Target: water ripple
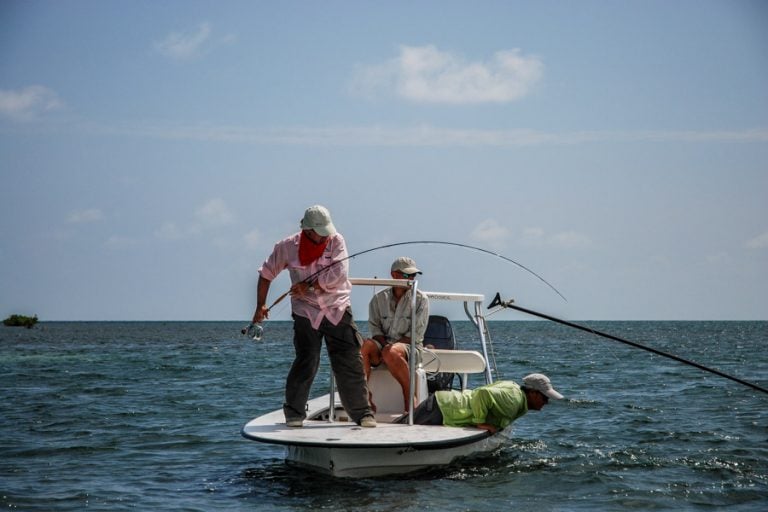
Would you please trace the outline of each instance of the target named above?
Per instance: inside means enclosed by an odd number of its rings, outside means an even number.
[[[414,474],[375,479],[333,479],[284,462],[282,448],[243,440],[239,433],[242,424],[255,415],[280,407],[285,375],[292,359],[291,323],[273,321],[264,343],[246,343],[237,334],[240,323],[215,322],[43,323],[41,330],[0,330],[0,506],[14,510],[276,510],[371,510],[375,511],[474,510],[700,510],[763,511],[768,500],[768,424],[766,398],[740,386],[655,356],[543,322],[494,322],[495,355],[505,377],[518,380],[531,371],[545,371],[568,398],[518,420],[504,445],[494,452]],[[768,322],[595,322],[595,328],[646,343],[762,384],[768,384]],[[320,394],[329,376],[325,357],[313,393]],[[468,323],[455,325],[462,340],[472,341]]]

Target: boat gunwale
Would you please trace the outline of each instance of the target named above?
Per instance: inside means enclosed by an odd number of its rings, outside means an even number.
[[[494,433],[480,429],[472,429],[471,435],[466,435],[445,439],[427,439],[420,441],[409,440],[398,442],[378,442],[367,440],[363,442],[350,442],[337,439],[320,441],[298,440],[294,438],[284,439],[270,437],[266,438],[253,433],[247,432],[248,424],[241,429],[241,435],[245,438],[259,442],[271,444],[333,449],[333,448],[354,449],[401,449],[432,450],[450,448],[472,444],[497,435],[502,431]],[[457,433],[462,432],[466,434],[469,428],[455,427],[440,425],[420,425],[424,428],[435,429],[445,429]],[[360,429],[364,428],[356,425],[352,426],[339,423],[328,424],[342,428],[347,426],[351,428]],[[387,428],[406,428],[412,431],[413,425],[403,424],[398,426],[393,425]],[[386,428],[378,428],[376,433],[381,433]],[[322,425],[313,428],[323,429]],[[301,427],[311,429],[314,427]]]

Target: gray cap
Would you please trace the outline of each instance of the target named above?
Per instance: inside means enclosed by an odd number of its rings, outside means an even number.
[[[552,399],[563,399],[564,397],[553,388],[549,378],[543,374],[536,373],[534,374],[530,374],[523,378],[523,383],[526,387],[540,392]]]
[[[392,272],[399,271],[403,273],[410,274],[421,274],[422,272],[416,267],[416,263],[412,258],[408,257],[399,257],[392,263],[391,270]]]
[[[336,234],[336,229],[332,222],[330,212],[324,206],[318,205],[309,207],[305,212],[303,218],[301,221],[301,228],[303,229],[314,230],[319,236],[330,236]]]

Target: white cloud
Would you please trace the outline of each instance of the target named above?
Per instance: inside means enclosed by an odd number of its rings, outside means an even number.
[[[718,264],[726,262],[730,259],[728,253],[722,252],[718,252],[720,253],[715,253],[709,254],[705,256],[707,263],[714,264]]]
[[[754,249],[761,249],[768,248],[768,232],[765,232],[747,241],[745,245],[747,248]]]
[[[139,240],[132,238],[123,236],[113,235],[108,238],[105,243],[105,247],[112,249],[120,249],[132,247],[135,247],[139,245]]]
[[[521,242],[528,245],[545,245],[558,248],[573,248],[591,246],[592,240],[585,235],[577,232],[573,230],[565,231],[549,235],[541,227],[528,227],[523,230],[521,238]]]
[[[163,225],[155,231],[154,235],[158,238],[168,240],[177,240],[183,238],[188,235],[182,229],[178,227],[176,223],[168,221],[168,222],[163,223]]]
[[[209,23],[202,23],[195,31],[183,33],[174,32],[169,34],[161,41],[155,43],[155,48],[162,54],[173,59],[182,60],[192,59],[204,53],[206,43],[209,39],[211,32]]]
[[[361,69],[354,77],[352,87],[356,92],[375,95],[378,91],[393,92],[406,100],[423,103],[471,104],[486,103],[509,103],[527,95],[542,75],[543,65],[539,58],[522,55],[519,49],[504,50],[495,53],[489,62],[470,62],[457,55],[441,51],[431,44],[423,47],[401,46],[399,56],[385,63]]]
[[[230,224],[234,221],[235,217],[222,198],[212,198],[196,211],[196,218],[202,223],[203,227],[218,227]]]
[[[261,235],[258,230],[253,230],[243,235],[243,240],[247,249],[250,250],[256,250],[260,249]]]
[[[473,238],[496,248],[502,247],[504,243],[510,235],[509,229],[500,224],[494,219],[486,219],[476,226],[473,230],[471,234]]]
[[[228,34],[215,38],[213,37],[212,30],[209,23],[205,22],[199,25],[196,29],[185,32],[173,32],[169,34],[162,40],[155,43],[155,49],[163,55],[172,59],[181,61],[193,59],[204,55],[213,49],[215,45],[230,44],[236,40],[235,34]]]
[[[544,236],[544,229],[537,227],[528,227],[523,229],[522,238],[523,242],[539,242]]]
[[[235,223],[235,216],[226,204],[222,198],[214,198],[209,200],[194,212],[194,218],[180,225],[172,221],[168,221],[162,224],[154,233],[155,237],[167,240],[178,240],[201,235],[206,231],[214,230]],[[214,245],[221,242],[214,240]]]
[[[665,142],[695,143],[700,142],[725,143],[759,143],[768,142],[768,129],[725,132],[618,132],[614,131],[568,132],[550,132],[524,129],[512,130],[447,129],[428,125],[399,127],[371,126],[292,127],[284,128],[255,128],[239,126],[193,125],[186,126],[152,125],[119,127],[114,125],[88,126],[87,129],[103,134],[140,136],[157,139],[226,142],[253,145],[352,147],[517,147],[571,145],[613,142],[640,143]]]
[[[43,86],[37,85],[33,85],[17,90],[0,90],[0,114],[4,115],[13,119],[25,121],[33,120],[46,113],[64,108],[64,104],[59,98],[56,92]]]
[[[570,248],[583,247],[591,245],[591,240],[586,236],[575,231],[565,231],[553,235],[548,239],[548,243],[553,246],[561,248]]]
[[[88,223],[100,221],[104,218],[102,211],[98,209],[88,209],[84,210],[73,212],[68,216],[67,221],[70,223]]]

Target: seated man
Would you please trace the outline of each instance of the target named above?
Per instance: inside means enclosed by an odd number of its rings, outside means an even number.
[[[548,403],[549,399],[563,399],[562,395],[553,388],[549,378],[542,374],[531,374],[524,377],[522,387],[511,381],[500,381],[471,390],[437,391],[414,410],[414,424],[454,426],[458,427],[473,426],[493,433],[505,428],[518,418],[526,414],[528,410],[540,410]],[[398,421],[406,424],[409,418],[405,416]]]
[[[378,292],[369,302],[369,326],[371,338],[365,339],[361,351],[366,378],[370,378],[371,366],[377,366],[383,361],[393,376],[402,387],[405,411],[409,411],[409,379],[410,375],[408,361],[411,339],[411,322],[415,322],[415,342],[417,349],[421,350],[429,315],[429,300],[423,292],[417,290],[415,317],[411,319],[411,288],[391,287]],[[408,257],[398,257],[391,266],[391,277],[395,279],[414,279],[416,275],[422,273],[416,266],[415,261]],[[370,405],[375,412],[376,408],[369,393]]]

